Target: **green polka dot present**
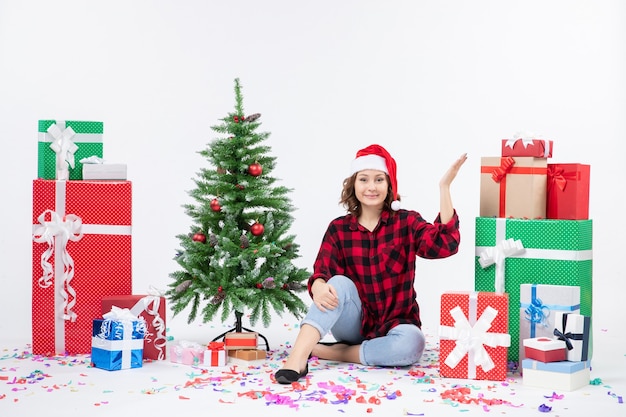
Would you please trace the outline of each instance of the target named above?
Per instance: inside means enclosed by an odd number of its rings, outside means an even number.
[[[575,286],[580,287],[580,314],[591,317],[592,313],[592,220],[563,220],[541,219],[537,220],[510,218],[477,217],[475,233],[475,291],[485,291],[506,292],[509,296],[509,331],[511,335],[511,347],[508,352],[510,361],[519,361],[520,303],[520,285],[525,284],[537,284]]]
[[[82,180],[82,159],[94,156],[103,158],[103,122],[92,121],[56,120],[39,120],[38,125],[38,179]]]

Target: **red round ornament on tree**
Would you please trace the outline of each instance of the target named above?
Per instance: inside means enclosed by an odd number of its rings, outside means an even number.
[[[248,167],[248,173],[253,176],[257,177],[261,175],[262,173],[262,166],[257,162],[255,162]]]
[[[221,207],[218,199],[216,198],[210,202],[210,207],[212,210],[217,212],[221,210]]]
[[[264,232],[264,227],[261,223],[257,222],[256,222],[251,226],[250,231],[254,236],[259,236],[263,234]]]
[[[204,243],[206,242],[206,237],[203,233],[199,232],[198,232],[193,235],[192,240],[197,242]]]

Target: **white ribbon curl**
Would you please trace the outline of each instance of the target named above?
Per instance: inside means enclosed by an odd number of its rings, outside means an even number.
[[[478,261],[483,269],[495,263],[496,270],[495,273],[495,292],[500,293],[505,293],[505,258],[518,255],[524,252],[525,248],[520,240],[510,238],[502,241],[494,247],[489,247],[485,248],[480,252]]]
[[[61,172],[68,172],[67,164],[70,168],[75,168],[75,160],[74,153],[78,150],[78,146],[72,140],[76,134],[72,127],[65,128],[65,123],[59,121],[57,124],[53,124],[46,130],[53,138],[50,148],[56,153],[56,165],[57,179],[67,179],[58,174]],[[58,127],[60,123],[62,127]]]
[[[162,292],[151,286],[148,294],[155,294],[142,297],[129,311],[137,316],[138,316],[144,311],[153,316],[152,325],[156,332],[156,336],[153,342],[151,339],[152,334],[146,331],[145,338],[147,342],[152,344],[158,351],[158,359],[161,360],[165,358],[165,352],[166,342],[165,331],[166,329],[164,320],[159,313],[159,309],[161,300]]]
[[[489,333],[488,331],[493,321],[499,312],[491,306],[486,307],[482,314],[473,326],[472,326],[459,305],[450,310],[451,315],[455,321],[454,327],[446,326],[441,326],[439,331],[441,339],[456,340],[455,347],[446,358],[445,364],[451,368],[455,368],[467,353],[468,357],[468,378],[474,379],[476,366],[481,366],[484,371],[487,372],[494,368],[495,364],[489,355],[484,346],[497,347],[499,346],[506,347],[510,346],[510,335],[503,333]]]
[[[74,262],[67,248],[68,241],[79,241],[82,237],[82,219],[76,215],[70,214],[63,217],[51,210],[45,210],[38,218],[39,225],[33,231],[33,241],[40,243],[46,243],[48,246],[41,256],[41,263],[43,274],[39,279],[39,285],[43,288],[49,287],[52,283],[53,278],[62,279],[62,283],[58,286],[60,294],[63,300],[63,312],[62,316],[64,320],[75,321],[77,316],[72,309],[76,303],[75,299],[76,293],[71,284],[74,274]],[[55,272],[49,260],[54,252],[55,256]],[[50,221],[46,221],[46,214],[50,214]],[[58,250],[55,252],[55,244]]]

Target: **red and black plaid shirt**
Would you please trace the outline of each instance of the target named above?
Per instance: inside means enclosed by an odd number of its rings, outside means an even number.
[[[434,223],[427,222],[416,211],[400,210],[393,215],[384,210],[378,225],[372,233],[359,224],[355,216],[347,215],[337,218],[330,223],[322,241],[314,266],[314,271],[308,282],[309,293],[314,280],[320,278],[327,280],[336,275],[345,275],[356,284],[362,304],[362,335],[367,339],[386,335],[388,331],[399,324],[411,323],[421,327],[419,308],[414,287],[416,256],[428,259],[444,258],[456,254],[460,242],[459,221],[456,210],[452,219],[446,224],[442,224],[438,215]]]

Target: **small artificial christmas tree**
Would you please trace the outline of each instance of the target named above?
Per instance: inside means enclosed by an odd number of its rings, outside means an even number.
[[[245,116],[239,79],[235,79],[235,110],[222,119],[220,124],[210,128],[221,136],[210,143],[207,148],[198,152],[211,162],[211,168],[201,168],[195,179],[196,188],[189,193],[197,203],[183,206],[193,222],[190,233],[177,236],[182,247],[174,258],[182,269],[169,275],[173,280],[166,293],[175,316],[190,305],[188,322],[192,322],[200,314],[204,323],[212,320],[221,306],[221,319],[224,323],[233,312],[237,320],[235,330],[242,331],[241,318],[245,310],[249,310],[250,323],[254,325],[260,318],[265,327],[269,326],[273,309],[280,317],[285,310],[300,318],[307,308],[297,293],[306,291],[306,281],[311,274],[306,270],[295,266],[292,262],[298,255],[299,246],[294,242],[295,236],[287,234],[294,219],[291,214],[294,210],[288,197],[290,189],[276,185],[276,178],[271,176],[276,159],[269,155],[271,148],[263,144],[270,133],[258,133],[260,113]]]

